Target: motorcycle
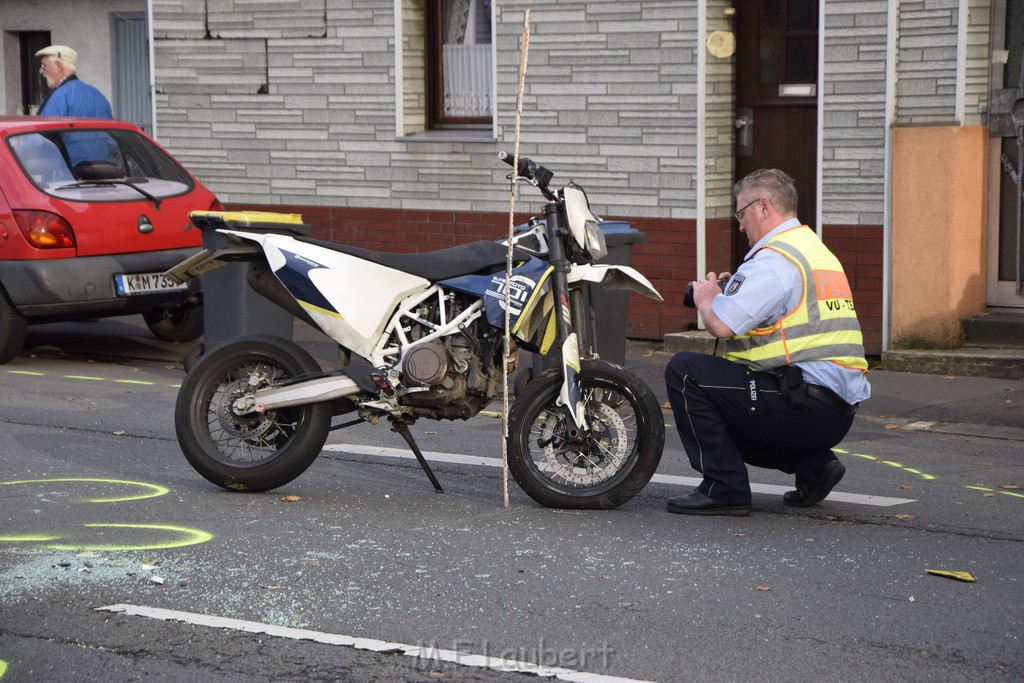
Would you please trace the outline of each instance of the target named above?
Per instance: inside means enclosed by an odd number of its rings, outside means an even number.
[[[542,214],[504,240],[476,242],[428,253],[387,253],[313,239],[297,215],[256,212],[192,212],[192,224],[227,236],[227,248],[206,249],[169,270],[165,276],[178,283],[228,263],[247,262],[249,287],[338,342],[339,359],[334,369],[324,371],[306,350],[287,339],[266,335],[241,336],[206,351],[189,370],[177,396],[175,415],[176,436],[188,461],[205,479],[228,490],[258,492],[280,487],[302,474],[319,455],[330,431],[386,418],[403,438],[437,491],[444,492],[408,428],[418,419],[467,420],[482,411],[500,391],[507,358],[521,348],[540,355],[560,354],[559,365],[525,377],[508,412],[506,444],[509,470],[522,489],[539,504],[556,508],[611,509],[629,500],[647,484],[659,464],[664,443],[664,424],[657,398],[641,379],[621,366],[598,359],[590,345],[585,295],[587,283],[637,291],[661,301],[651,283],[632,267],[594,263],[608,253],[603,233],[582,189],[572,182],[557,191],[549,186],[554,173],[523,156],[507,179],[537,187],[547,200]],[[332,426],[333,416],[348,414],[355,419]],[[512,342],[507,352],[504,343],[506,323]],[[498,157],[513,166],[512,156],[502,152]]]

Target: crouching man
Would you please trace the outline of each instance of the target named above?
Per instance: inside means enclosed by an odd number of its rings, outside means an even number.
[[[703,481],[691,494],[668,499],[667,511],[681,514],[746,516],[752,509],[747,464],[795,474],[795,490],[783,494],[785,505],[805,507],[820,503],[844,476],[845,468],[831,449],[847,435],[859,404],[870,396],[863,342],[849,283],[840,263],[811,229],[796,218],[797,193],[791,177],[776,169],[760,169],[735,184],[736,218],[752,249],[722,290],[715,273],[693,283],[693,300],[708,330],[725,344],[722,357],[690,352],[677,353],[669,362],[664,375],[678,431],[692,467],[703,474]]]

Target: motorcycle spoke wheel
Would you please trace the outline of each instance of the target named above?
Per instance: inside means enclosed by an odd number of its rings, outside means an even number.
[[[331,414],[326,404],[296,406],[256,413],[236,411],[235,406],[257,390],[278,385],[302,375],[318,372],[320,368],[307,352],[288,340],[257,336],[218,347],[201,358],[187,376],[179,393],[175,416],[179,444],[191,465],[209,481],[230,490],[261,491],[275,488],[289,482],[305,471],[321,451],[329,430]]]
[[[585,418],[589,429],[580,434],[566,410],[557,403],[562,374],[556,370],[547,372],[537,381],[530,384],[513,406],[509,422],[509,465],[515,479],[534,500],[549,507],[605,509],[614,508],[630,499],[647,484],[659,464],[664,444],[664,424],[656,398],[647,386],[632,373],[616,365],[599,361],[586,361],[578,374],[585,408]]]

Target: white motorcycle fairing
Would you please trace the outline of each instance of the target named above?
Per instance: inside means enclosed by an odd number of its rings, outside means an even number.
[[[428,289],[432,284],[426,279],[354,256],[301,241],[287,235],[221,229],[220,232],[258,243],[263,249],[270,267],[282,284],[323,331],[344,347],[365,358],[371,356],[386,326],[400,303],[411,295]]]
[[[663,297],[643,275],[631,267],[627,266],[608,264],[573,265],[568,275],[568,280],[570,284],[581,282],[601,283],[608,289],[629,290],[637,292],[657,301],[663,301]]]

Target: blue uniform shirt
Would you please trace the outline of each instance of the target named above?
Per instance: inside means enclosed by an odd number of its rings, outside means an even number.
[[[711,310],[736,334],[741,335],[752,329],[771,325],[798,306],[804,291],[804,284],[799,269],[788,259],[774,250],[761,248],[779,233],[803,225],[798,219],[791,219],[776,227],[755,243],[725,288],[725,293],[714,297]],[[861,370],[846,368],[830,361],[802,361],[795,364],[801,368],[807,382],[829,388],[849,403],[858,403],[870,397],[870,385]]]

